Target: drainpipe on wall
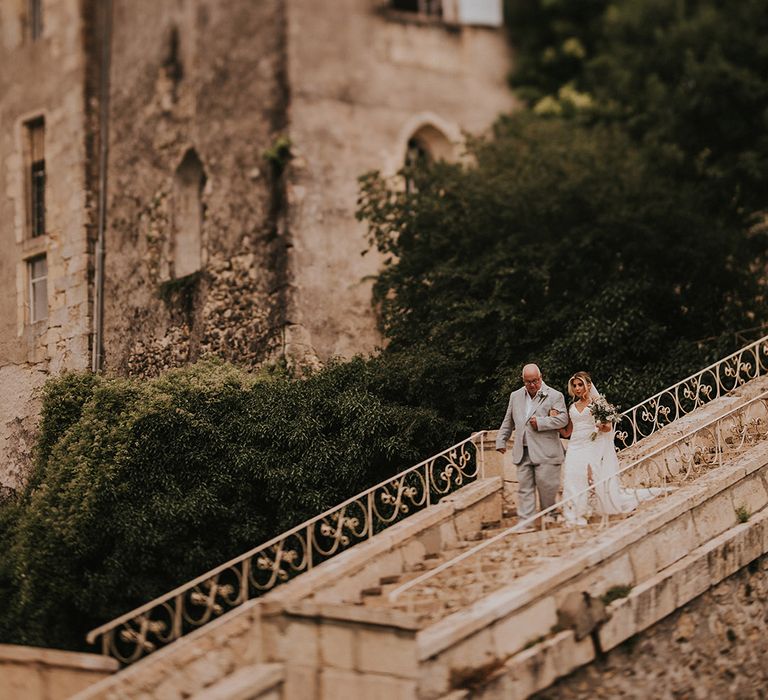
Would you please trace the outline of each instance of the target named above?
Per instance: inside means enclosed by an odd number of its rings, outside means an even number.
[[[102,368],[103,352],[103,335],[105,235],[107,198],[107,166],[108,162],[110,73],[112,19],[112,0],[103,0],[101,4],[101,33],[102,37],[101,56],[101,68],[99,78],[99,180],[97,236],[95,256],[94,303],[93,313],[94,323],[94,334],[92,350],[92,372],[100,372]]]

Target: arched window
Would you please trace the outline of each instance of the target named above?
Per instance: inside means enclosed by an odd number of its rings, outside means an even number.
[[[413,169],[428,165],[436,161],[443,160],[449,161],[454,159],[455,151],[454,146],[448,139],[443,132],[434,126],[427,124],[417,129],[407,141],[404,163],[406,172],[406,189],[410,191],[414,187],[410,175]]]
[[[172,259],[173,277],[180,278],[201,270],[202,261],[202,235],[203,215],[202,194],[206,179],[204,168],[194,149],[189,149],[176,171],[174,179],[172,212],[173,234]]]
[[[426,124],[417,129],[408,140],[405,159],[406,165],[416,164],[420,162],[429,163],[441,160],[452,161],[455,156],[455,146],[440,129],[430,124]]]

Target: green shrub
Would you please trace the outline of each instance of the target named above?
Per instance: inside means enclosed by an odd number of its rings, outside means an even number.
[[[0,630],[4,642],[81,648],[85,632],[315,515],[394,472],[415,463],[448,444],[450,426],[432,412],[382,399],[369,389],[371,371],[365,360],[357,359],[296,380],[276,372],[251,375],[224,363],[208,361],[146,381],[69,374],[48,382],[44,391],[40,444],[36,467],[29,488],[17,502],[6,504],[0,517],[0,537],[10,555],[0,567],[0,590],[8,593],[9,604],[0,609]]]
[[[746,505],[741,505],[735,509],[735,513],[737,517],[737,521],[740,523],[746,523],[749,519],[751,517],[751,513],[749,509]]]
[[[628,596],[632,589],[632,585],[617,585],[608,589],[601,597],[602,602],[607,606],[614,601]]]

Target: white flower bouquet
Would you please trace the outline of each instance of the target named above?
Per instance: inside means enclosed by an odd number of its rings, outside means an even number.
[[[591,440],[595,440],[598,434],[598,430],[600,425],[611,423],[616,423],[622,418],[618,408],[607,401],[604,395],[599,395],[590,403],[590,411],[595,421],[595,430],[591,436]]]

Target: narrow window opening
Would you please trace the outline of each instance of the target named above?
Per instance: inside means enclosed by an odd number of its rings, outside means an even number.
[[[432,160],[431,154],[425,144],[419,139],[415,137],[411,137],[407,143],[405,158],[405,181],[406,191],[411,193],[416,191],[414,176],[415,172],[431,164]]]
[[[45,254],[28,261],[29,288],[30,306],[30,320],[32,324],[48,318],[47,269],[47,260]]]
[[[413,137],[408,140],[405,159],[405,163],[406,167],[422,167],[430,164],[433,160],[428,148],[419,138]]]
[[[202,265],[202,241],[203,209],[202,196],[206,178],[203,166],[195,151],[191,149],[185,155],[175,174],[173,200],[173,277],[178,279],[199,271]]]
[[[391,5],[394,10],[405,12],[411,12],[425,15],[438,17],[442,16],[442,0],[392,0]]]
[[[44,119],[41,117],[26,123],[27,139],[27,187],[27,215],[30,237],[37,237],[46,234],[46,222],[45,193],[46,189],[45,142],[45,130]]]
[[[38,40],[42,36],[43,30],[43,19],[42,0],[28,0],[28,22],[30,38],[34,41]]]
[[[407,191],[415,191],[415,185],[413,179],[416,172],[438,161],[452,161],[454,157],[454,147],[442,131],[430,124],[426,124],[413,133],[407,141],[404,160],[405,183]]]

